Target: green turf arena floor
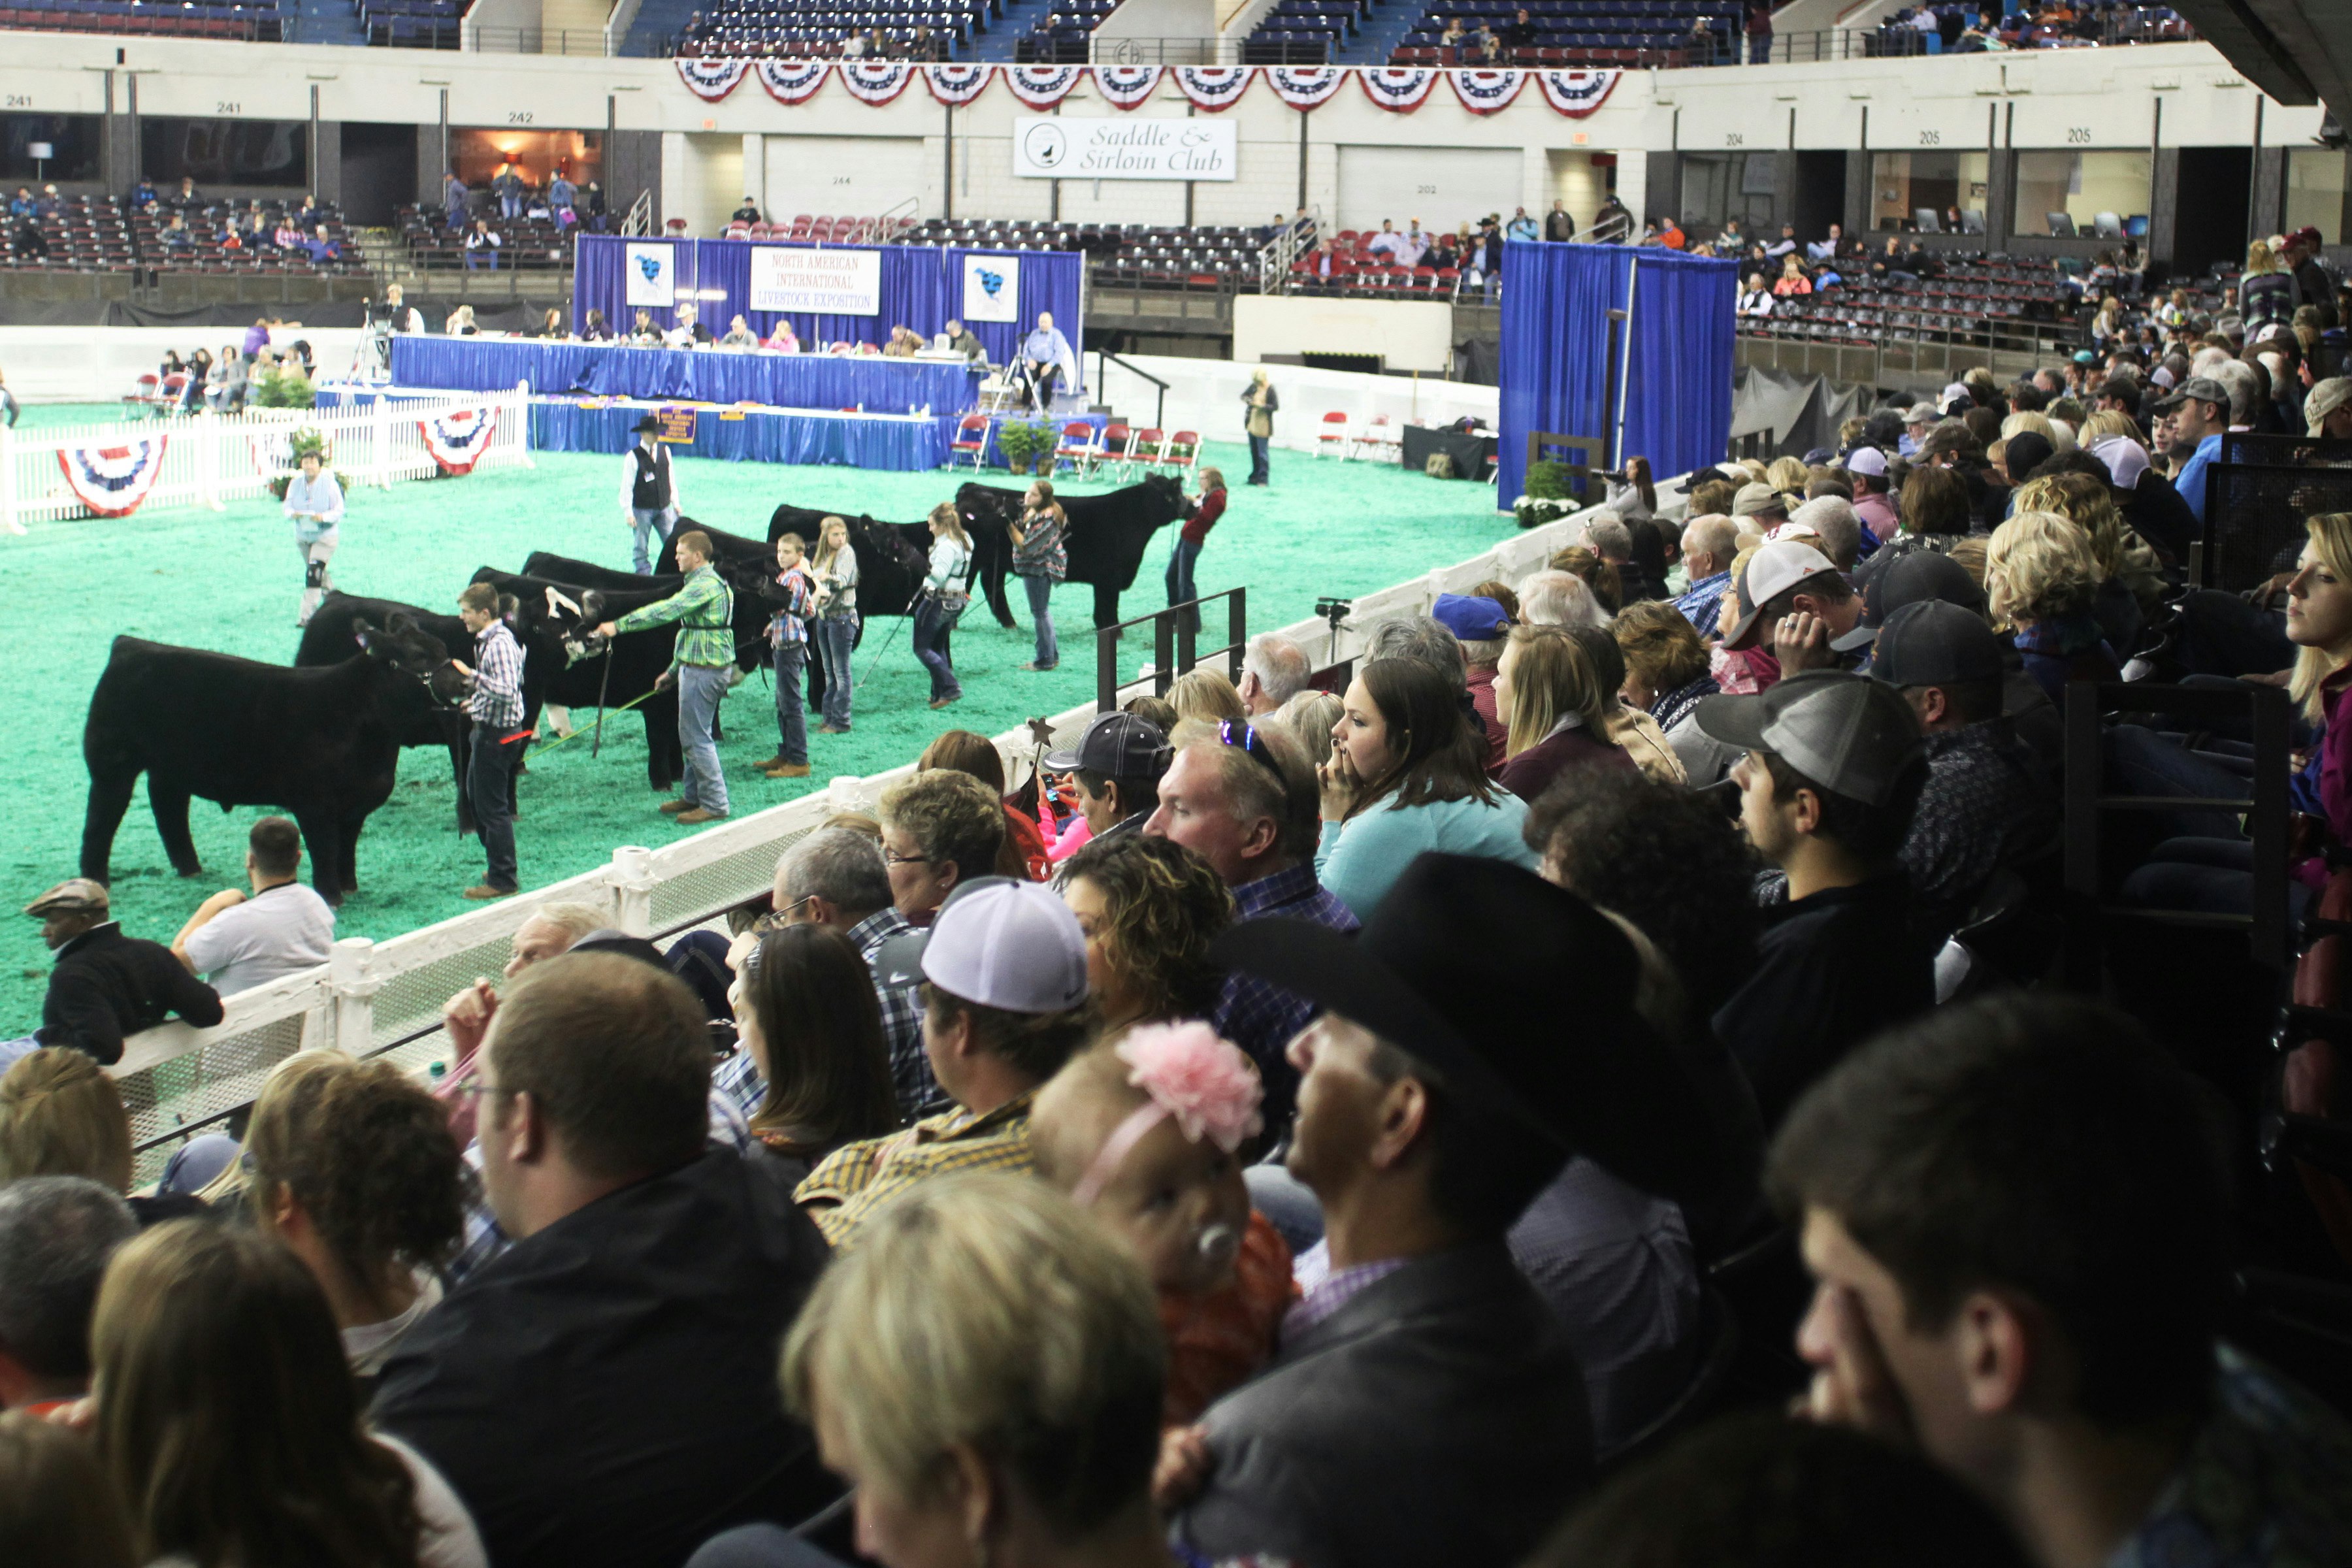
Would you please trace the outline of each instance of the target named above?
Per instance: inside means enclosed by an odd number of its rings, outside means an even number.
[[[267,499],[231,503],[226,511],[147,509],[127,520],[35,523],[26,538],[0,537],[0,578],[8,587],[0,629],[8,765],[0,784],[0,866],[10,911],[76,869],[88,781],[79,745],[88,699],[118,633],[289,663],[301,578],[289,525]],[[1475,553],[1514,529],[1486,486],[1433,480],[1401,468],[1276,453],[1271,488],[1235,487],[1196,570],[1202,595],[1246,584],[1253,628],[1309,617],[1318,595],[1361,594]],[[937,732],[958,726],[991,735],[1092,699],[1091,589],[1071,584],[1055,598],[1064,660],[1050,675],[1018,670],[1034,653],[1024,600],[1010,587],[1018,626],[1004,630],[978,601],[953,637],[965,700],[936,714],[900,618],[877,618],[866,633],[852,734],[811,737],[813,777],[789,784],[766,782],[748,765],[775,752],[772,690],[756,673],[725,703],[722,755],[737,816],[823,787],[833,773],[870,774],[912,759]],[[347,592],[447,607],[478,565],[516,570],[533,548],[626,567],[630,537],[617,510],[615,460],[604,455],[540,454],[536,467],[353,493],[331,573]],[[678,836],[646,784],[642,722],[631,712],[606,725],[603,755],[592,760],[585,737],[534,758],[520,786],[519,851],[523,883],[534,888],[596,867],[621,844],[661,845]],[[385,938],[457,914],[484,867],[475,840],[457,837],[446,753],[404,751],[395,794],[371,819],[359,848],[360,889],[342,904],[338,933]],[[731,531],[760,537],[779,501],[911,521],[969,477],[681,460],[677,467],[686,514]],[[129,933],[167,942],[202,897],[242,879],[244,834],[261,810],[193,804],[190,823],[206,874],[184,882],[165,859],[142,783],[117,837],[112,860],[114,906]],[[36,1023],[49,959],[29,918],[0,926],[0,1038]],[[1176,527],[1157,532],[1120,614],[1132,616],[1164,602],[1163,574]],[[111,417],[103,405],[27,409],[23,428]],[[1248,469],[1244,447],[1211,443],[1206,458],[1237,481]],[[1113,487],[1068,483],[1071,494]]]

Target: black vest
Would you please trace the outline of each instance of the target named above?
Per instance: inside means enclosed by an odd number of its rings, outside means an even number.
[[[629,449],[635,467],[631,505],[635,510],[665,510],[671,503],[670,467],[667,453],[657,444],[650,458],[642,443]]]

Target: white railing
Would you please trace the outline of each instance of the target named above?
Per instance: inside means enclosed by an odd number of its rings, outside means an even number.
[[[316,430],[327,439],[330,463],[344,484],[387,488],[395,481],[431,478],[439,468],[425,442],[419,422],[466,409],[494,409],[498,423],[478,467],[533,466],[530,453],[528,386],[504,394],[459,393],[419,398],[378,396],[369,407],[253,410],[233,415],[201,413],[23,432],[0,428],[0,526],[86,517],[89,510],[67,482],[63,453],[106,450],[161,439],[160,472],[141,510],[188,505],[221,510],[226,501],[261,495],[293,472],[289,439],[297,430]]]
[[[439,1011],[451,994],[503,969],[514,932],[539,907],[581,901],[607,910],[614,928],[656,938],[703,925],[769,889],[781,853],[837,812],[869,811],[883,788],[913,772],[912,763],[876,776],[833,778],[824,791],[718,826],[659,849],[620,847],[606,866],[382,942],[353,937],[337,942],[331,963],[229,998],[223,1024],[202,1030],[176,1022],[134,1036],[113,1071],[131,1107],[141,1182],[152,1181],[177,1141],[250,1102],[271,1066],[299,1049],[332,1047],[356,1056],[385,1056],[420,1075],[446,1058]],[[1324,620],[1309,619],[1276,629],[1303,647],[1318,668],[1359,654],[1363,626],[1386,616],[1426,613],[1439,594],[1458,592],[1491,578],[1515,582],[1581,537],[1589,510],[1507,537],[1479,554],[1353,599],[1353,612],[1335,635]],[[995,738],[1012,778],[1024,779],[1037,746],[1025,725]],[[1096,711],[1091,704],[1053,716],[1053,745],[1069,745]]]

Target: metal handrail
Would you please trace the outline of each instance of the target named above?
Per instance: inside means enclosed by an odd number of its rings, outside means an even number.
[[[622,226],[622,233],[625,236],[643,236],[651,232],[654,220],[652,198],[649,190],[641,190],[630,207]]]
[[[604,30],[531,27],[481,27],[467,28],[463,47],[468,52],[604,58],[608,53],[608,42]]]
[[[1108,713],[1118,708],[1119,691],[1150,683],[1154,696],[1164,697],[1177,677],[1193,668],[1202,658],[1226,655],[1229,679],[1237,686],[1241,680],[1247,641],[1245,585],[1190,601],[1097,629],[1097,710]],[[1153,663],[1150,673],[1125,682],[1118,679],[1118,656],[1121,635],[1129,628],[1148,622],[1153,626]],[[1196,648],[1198,627],[1192,623],[1203,607],[1220,599],[1228,600],[1228,645],[1202,651]]]
[[[1259,260],[1261,294],[1278,294],[1286,291],[1291,268],[1307,247],[1306,232],[1294,221],[1286,223],[1261,251]],[[1318,236],[1324,231],[1323,216],[1318,205],[1310,210],[1310,230]]]
[[[1153,428],[1164,428],[1165,395],[1172,384],[1125,358],[1104,348],[1098,348],[1096,387],[1099,393],[1106,386],[1105,363],[1116,363],[1130,373],[1152,384],[1158,389]]]
[[[1209,37],[1117,37],[1104,39],[1098,33],[1090,35],[1090,57],[1093,63],[1111,65],[1233,65],[1242,63],[1241,40]]]

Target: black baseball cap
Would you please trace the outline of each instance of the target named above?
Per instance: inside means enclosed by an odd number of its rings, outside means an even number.
[[[1931,600],[1946,602],[1978,614],[1985,605],[1984,593],[1964,566],[1941,551],[1923,549],[1909,552],[1867,577],[1864,584],[1864,610],[1855,628],[1831,642],[1839,652],[1854,652],[1870,647],[1895,612],[1908,605]]]
[[[1998,680],[2006,673],[2000,639],[1979,615],[1954,604],[1933,599],[1906,604],[1891,615],[1880,634],[1870,671],[1871,678],[1895,688],[1934,686]]]
[[[1044,767],[1059,773],[1083,769],[1118,779],[1161,773],[1172,758],[1172,750],[1165,734],[1150,720],[1120,711],[1100,714],[1089,722],[1075,747],[1052,751],[1044,759]]]

